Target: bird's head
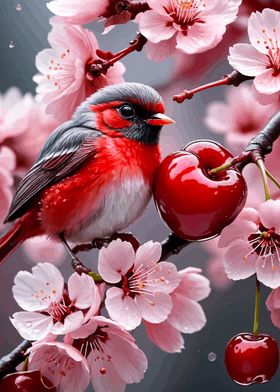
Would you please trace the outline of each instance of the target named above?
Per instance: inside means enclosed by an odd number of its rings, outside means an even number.
[[[163,125],[174,123],[173,120],[164,114],[164,105],[161,96],[152,88],[146,85],[138,83],[127,83],[129,82],[108,86],[91,95],[77,110],[74,116],[74,120],[90,124],[106,134],[113,136],[121,136],[138,141],[144,144],[157,144],[159,139],[159,134]]]

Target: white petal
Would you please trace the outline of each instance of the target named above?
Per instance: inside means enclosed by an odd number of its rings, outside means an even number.
[[[53,325],[53,321],[51,316],[33,312],[18,312],[13,314],[13,318],[10,318],[10,320],[19,333],[24,339],[32,341],[36,340],[40,340],[46,337],[50,331]]]

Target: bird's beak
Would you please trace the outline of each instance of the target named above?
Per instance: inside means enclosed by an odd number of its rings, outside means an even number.
[[[175,121],[169,117],[164,114],[160,113],[158,113],[152,116],[148,119],[146,121],[149,125],[156,126],[161,126],[169,124],[175,123]]]

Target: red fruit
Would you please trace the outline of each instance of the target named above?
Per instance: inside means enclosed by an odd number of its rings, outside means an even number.
[[[10,374],[4,377],[0,382],[0,392],[55,392],[57,391],[55,387],[51,388],[51,383],[46,379],[44,379],[45,386],[41,380],[41,373],[38,371],[24,371],[22,372],[18,372]]]
[[[225,364],[230,377],[238,384],[247,385],[258,383],[266,383],[272,378],[278,368],[279,360],[279,352],[277,343],[271,336],[264,334],[259,334],[257,337],[249,333],[242,333],[232,338],[228,344],[225,351]]]
[[[163,160],[157,172],[154,185],[154,196],[157,207],[163,220],[176,235],[187,240],[200,240],[210,238],[219,234],[223,228],[231,223],[243,208],[246,200],[247,188],[244,178],[237,169],[232,168],[214,175],[208,175],[209,170],[222,165],[229,161],[233,156],[228,150],[216,142],[203,140],[190,143],[183,150],[172,153]]]

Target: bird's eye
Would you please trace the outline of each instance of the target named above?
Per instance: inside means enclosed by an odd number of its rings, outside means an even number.
[[[121,106],[118,110],[122,117],[126,119],[130,119],[134,117],[135,115],[135,110],[131,106],[126,104],[126,105]]]

